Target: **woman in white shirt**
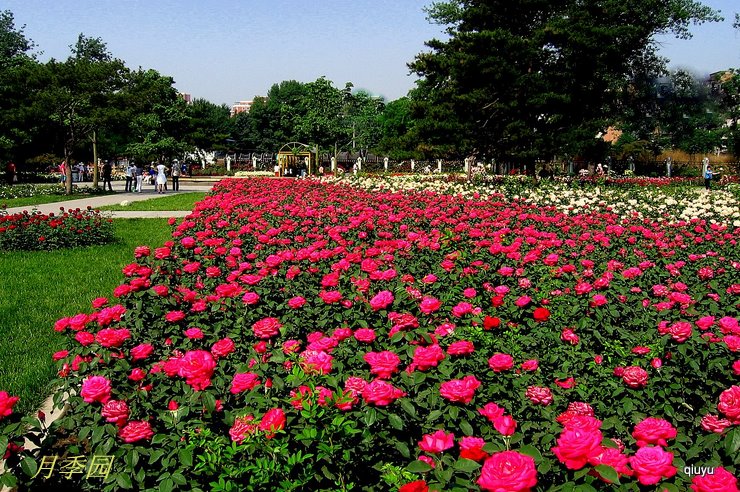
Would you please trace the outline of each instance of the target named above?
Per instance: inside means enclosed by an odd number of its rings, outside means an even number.
[[[167,168],[162,164],[157,164],[157,173],[156,181],[158,193],[163,194],[167,180],[167,177],[165,173]]]

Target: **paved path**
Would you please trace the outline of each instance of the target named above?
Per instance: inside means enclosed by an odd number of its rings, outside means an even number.
[[[108,205],[117,205],[124,201],[137,201],[161,198],[175,193],[194,192],[207,192],[213,187],[213,182],[181,182],[179,192],[168,191],[164,194],[159,194],[155,192],[152,185],[145,185],[141,193],[125,192],[125,181],[114,181],[113,186],[115,194],[109,195],[89,196],[79,199],[28,206],[8,208],[7,213],[12,214],[35,209],[45,214],[52,213],[58,213],[61,207],[68,209],[85,208],[89,206],[96,208]],[[105,214],[115,218],[157,218],[184,217],[191,212],[185,211],[106,211]],[[91,186],[89,182],[80,184],[83,186]]]

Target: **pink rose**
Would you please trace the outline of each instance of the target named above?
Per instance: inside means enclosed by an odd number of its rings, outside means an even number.
[[[583,468],[591,458],[601,453],[601,443],[603,438],[602,433],[598,430],[586,428],[567,428],[562,431],[560,436],[557,440],[557,445],[551,449],[560,461],[570,470],[577,470]]]
[[[204,389],[210,385],[210,379],[214,372],[216,366],[216,362],[210,352],[202,350],[188,351],[177,363],[177,374],[181,377],[186,378],[186,383],[191,386],[194,390],[199,391]]]
[[[734,492],[738,491],[737,478],[723,467],[715,467],[712,473],[701,475],[693,475],[691,489],[695,492]]]
[[[246,305],[253,305],[258,303],[260,298],[260,297],[257,293],[251,292],[246,292],[242,297],[242,302]]]
[[[110,400],[104,404],[101,414],[105,417],[107,422],[114,423],[120,427],[124,425],[128,419],[129,415],[129,408],[125,401],[114,400]]]
[[[278,334],[280,329],[282,325],[278,319],[272,317],[268,317],[260,320],[254,323],[252,327],[255,335],[259,338],[268,339]]]
[[[119,430],[119,436],[127,443],[131,443],[143,440],[150,440],[154,433],[148,421],[131,421]]]
[[[406,395],[406,393],[389,383],[379,379],[376,379],[365,386],[362,391],[362,396],[366,403],[378,406],[387,406],[397,399]]]
[[[170,322],[171,323],[175,323],[180,321],[185,318],[185,313],[181,311],[170,311],[172,312],[168,312],[165,316],[166,321]]]
[[[676,430],[668,421],[658,418],[648,417],[636,425],[632,435],[637,441],[637,445],[640,447],[650,444],[654,444],[663,446],[667,446],[666,440],[675,438],[677,434]]]
[[[539,368],[539,364],[537,360],[527,360],[520,365],[521,369],[525,371],[535,371]]]
[[[254,418],[251,414],[246,416],[237,417],[229,431],[229,434],[232,441],[239,443],[257,431],[257,426],[254,422]]]
[[[493,454],[485,461],[481,470],[481,475],[476,482],[483,490],[493,492],[527,492],[537,485],[537,473],[533,457],[513,451],[501,451]]]
[[[493,425],[496,430],[504,436],[509,436],[513,435],[517,426],[517,422],[512,416],[508,415],[503,415],[493,419]]]
[[[452,355],[468,355],[474,352],[475,348],[472,342],[465,340],[460,340],[450,344],[447,350],[447,354]]]
[[[441,308],[442,303],[437,299],[433,297],[424,297],[420,304],[420,310],[425,314],[430,314],[437,311]]]
[[[235,345],[233,341],[229,338],[224,338],[213,344],[211,348],[211,353],[214,357],[218,358],[227,356],[235,350]]]
[[[727,428],[732,426],[732,422],[726,419],[721,419],[715,415],[708,414],[703,417],[701,421],[701,425],[704,430],[716,433],[721,433]]]
[[[134,360],[140,360],[145,359],[151,355],[154,351],[154,347],[150,344],[139,344],[130,351],[131,358]]]
[[[643,485],[655,485],[664,478],[671,478],[676,474],[677,470],[673,463],[673,454],[664,450],[659,446],[651,447],[645,446],[640,448],[633,456],[629,458],[629,462],[635,473],[638,481]]]
[[[553,396],[551,391],[548,387],[529,386],[527,390],[525,395],[532,403],[541,405],[546,406],[553,402]]]
[[[734,385],[721,393],[717,409],[734,423],[740,423],[740,386]]]
[[[306,302],[305,298],[304,298],[300,296],[298,296],[291,298],[288,302],[288,306],[292,309],[297,309],[303,306]]]
[[[482,449],[486,444],[484,439],[476,437],[463,436],[459,442],[460,452],[460,457],[463,458],[475,461],[480,461],[487,458],[489,455]]]
[[[370,301],[370,305],[373,310],[376,311],[386,308],[393,303],[394,297],[391,292],[386,290],[387,291],[382,291],[375,295]]]
[[[495,419],[504,415],[505,409],[501,407],[495,403],[489,402],[482,408],[478,409],[479,413],[484,416],[492,423],[493,423]]]
[[[427,434],[422,436],[422,440],[418,443],[420,449],[425,452],[433,454],[440,453],[454,446],[454,433],[446,433],[444,430],[440,429],[432,434]]]
[[[645,370],[640,367],[636,366],[630,366],[624,368],[621,376],[624,382],[628,387],[633,388],[640,388],[646,386],[648,381],[648,374]]]
[[[398,372],[398,366],[400,363],[400,358],[394,352],[388,351],[384,351],[382,352],[370,352],[366,354],[363,359],[369,364],[371,365],[371,374],[375,374],[380,379],[389,379],[393,373]]]
[[[445,382],[440,385],[440,395],[447,400],[454,402],[460,402],[464,404],[467,404],[471,402],[475,394],[475,390],[482,384],[475,376],[470,375],[463,378],[464,379],[453,380]]]
[[[305,350],[300,357],[300,365],[304,372],[308,374],[326,374],[331,373],[333,357],[324,351]]]
[[[443,350],[439,345],[435,343],[427,347],[417,346],[414,352],[413,358],[413,362],[418,370],[424,371],[432,367],[436,367],[440,361],[441,361],[445,358],[445,354]]]
[[[362,328],[354,331],[354,338],[361,342],[367,343],[371,343],[376,339],[376,335],[374,330],[369,328]]]
[[[259,376],[254,373],[248,372],[246,373],[238,373],[233,376],[230,392],[235,395],[244,391],[253,389],[259,385]]]
[[[500,372],[508,370],[512,368],[514,364],[513,358],[511,355],[500,353],[496,353],[488,360],[489,366],[494,372]]]
[[[111,398],[111,384],[109,380],[102,376],[89,376],[82,384],[80,394],[85,402],[90,403],[96,402],[107,403]]]
[[[102,346],[108,348],[116,348],[121,346],[131,336],[129,330],[124,328],[119,329],[101,329],[95,336],[95,341]]]

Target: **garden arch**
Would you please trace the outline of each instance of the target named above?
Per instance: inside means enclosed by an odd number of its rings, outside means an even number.
[[[299,167],[301,163],[307,161],[307,171],[308,175],[312,175],[312,166],[318,161],[318,146],[312,148],[307,144],[299,142],[290,142],[283,145],[280,149],[277,155],[277,161],[280,168],[280,176],[284,176],[286,169],[293,167]]]

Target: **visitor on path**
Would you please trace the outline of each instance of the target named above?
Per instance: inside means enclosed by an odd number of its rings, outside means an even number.
[[[126,167],[125,172],[125,177],[126,181],[125,186],[125,192],[133,192],[133,181],[135,177],[135,168],[133,163],[129,163]]]
[[[710,190],[711,186],[711,181],[713,177],[713,172],[710,165],[707,165],[706,170],[704,175],[705,185],[706,190]]]
[[[112,170],[112,166],[109,160],[103,166],[103,190],[105,190],[107,182],[109,191],[113,191],[111,182]],[[129,180],[127,177],[127,186],[129,186]]]
[[[143,169],[134,163],[133,162],[134,174],[136,181],[136,192],[138,193],[142,193]]]
[[[168,169],[162,164],[157,164],[157,172],[156,181],[157,189],[159,194],[163,194],[165,192],[165,188],[167,181],[166,170]]]
[[[179,178],[181,174],[181,170],[179,165],[176,161],[173,165],[171,175],[172,175],[173,187],[173,191],[179,191]]]
[[[9,161],[6,166],[6,180],[8,185],[11,185],[18,180],[16,170],[16,165],[11,161]]]
[[[66,181],[66,168],[65,170],[66,165],[66,161],[62,161],[58,168],[58,172],[60,173],[60,183],[65,185]]]

